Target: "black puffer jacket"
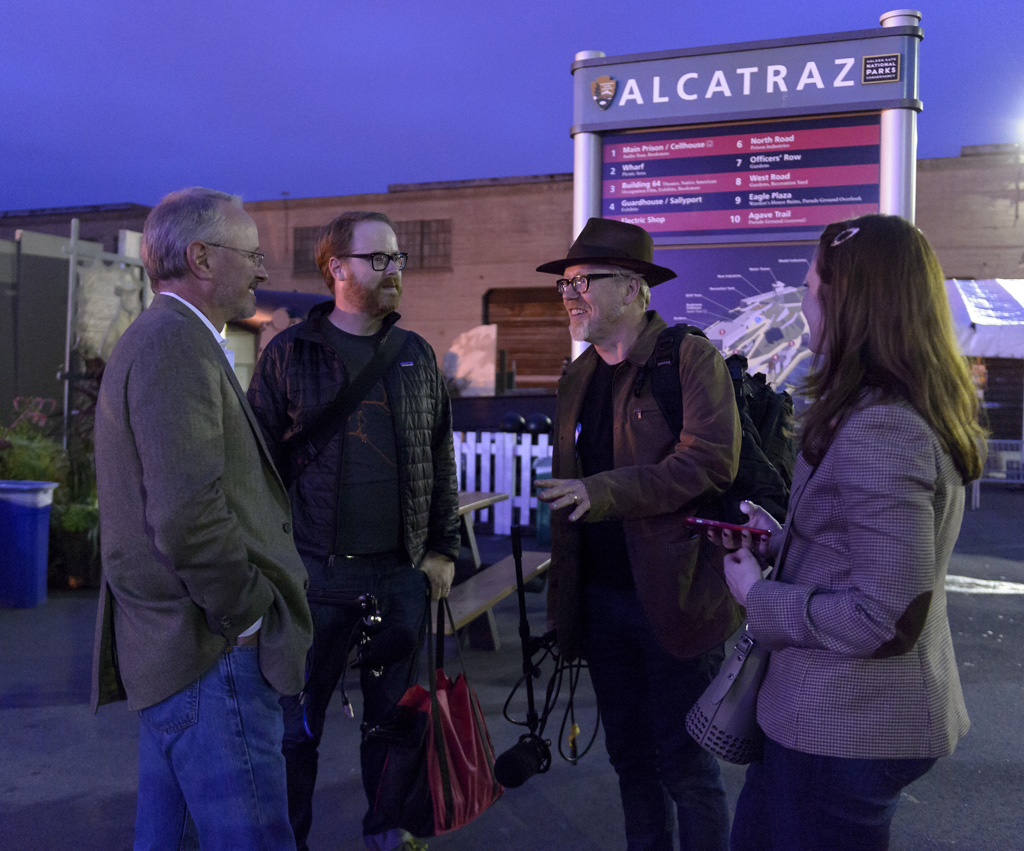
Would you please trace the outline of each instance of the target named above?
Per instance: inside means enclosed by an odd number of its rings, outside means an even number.
[[[450,401],[433,350],[423,338],[410,332],[401,350],[383,375],[394,416],[403,528],[407,553],[416,566],[429,549],[455,559],[460,545],[456,467],[453,448]],[[326,302],[311,309],[310,318],[278,334],[266,347],[257,366],[246,396],[261,425],[272,457],[283,475],[288,469],[285,446],[312,424],[351,378],[337,351],[327,343],[323,331],[334,303]],[[291,486],[295,540],[299,551],[322,559],[335,552],[341,437],[340,431]],[[386,334],[400,317],[396,312],[386,317],[381,333]]]

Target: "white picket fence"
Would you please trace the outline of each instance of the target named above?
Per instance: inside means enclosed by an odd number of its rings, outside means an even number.
[[[980,482],[994,482],[1024,484],[1024,441],[998,440],[989,440],[987,456],[981,478],[972,482],[971,495],[971,509],[980,508]]]
[[[494,534],[510,534],[513,521],[525,527],[531,524],[531,510],[537,507],[537,499],[533,492],[534,462],[538,459],[551,459],[550,435],[519,434],[506,432],[455,432],[454,437],[455,453],[460,491],[508,492],[510,499],[496,504],[492,509],[483,509],[477,512],[477,520],[487,522],[493,509]]]

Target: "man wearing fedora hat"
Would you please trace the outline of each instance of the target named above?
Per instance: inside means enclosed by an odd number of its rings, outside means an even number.
[[[538,271],[556,274],[573,339],[592,344],[566,371],[559,383],[552,479],[537,480],[538,497],[552,506],[552,551],[547,612],[565,660],[582,656],[588,663],[604,725],[609,758],[619,777],[628,851],[672,849],[667,796],[675,803],[681,850],[728,848],[728,811],[717,762],[688,735],[684,721],[687,712],[713,678],[722,659],[722,643],[741,621],[721,574],[702,550],[701,540],[682,521],[729,487],[739,466],[740,426],[730,375],[720,352],[704,337],[686,334],[679,346],[678,364],[684,416],[681,433],[675,433],[663,417],[645,368],[666,323],[649,305],[651,287],[675,277],[673,270],[653,264],[653,240],[642,227],[617,221],[591,218],[563,259],[546,263]]]

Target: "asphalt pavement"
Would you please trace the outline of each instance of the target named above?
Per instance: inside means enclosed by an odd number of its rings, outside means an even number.
[[[137,718],[120,703],[94,714],[87,707],[96,593],[79,591],[55,594],[35,609],[0,609],[0,849],[7,851],[116,851],[130,848],[135,810]],[[1024,491],[1000,485],[982,485],[981,508],[966,513],[950,572],[953,576],[948,607],[960,673],[972,725],[955,752],[905,791],[894,821],[892,851],[1005,851],[1024,848],[1024,734],[1021,723],[1024,679]],[[625,847],[616,777],[607,762],[602,735],[574,766],[556,753],[568,694],[565,686],[546,729],[556,752],[550,770],[509,791],[469,827],[429,840],[431,851],[604,851]],[[362,848],[360,822],[365,805],[357,760],[358,724],[344,716],[338,700],[331,706],[323,745],[311,846],[318,851]],[[497,752],[515,744],[522,729],[503,719],[502,709],[522,669],[515,594],[494,609],[502,645],[498,651],[470,649],[463,652],[470,680],[479,694]],[[592,736],[596,714],[589,684],[584,676],[573,701],[582,742]],[[479,535],[484,561],[497,560],[510,552],[508,539]],[[527,609],[533,633],[543,630],[543,594],[528,594]],[[722,764],[731,803],[743,782],[744,768]],[[522,720],[526,704],[520,692],[510,713]],[[536,683],[542,695],[550,676],[550,664]],[[349,691],[358,704],[358,688],[350,680]]]

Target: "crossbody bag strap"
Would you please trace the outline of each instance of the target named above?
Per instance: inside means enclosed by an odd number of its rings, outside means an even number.
[[[365,398],[370,389],[379,381],[388,367],[395,359],[408,337],[408,331],[392,327],[375,351],[370,360],[360,372],[337,396],[306,431],[304,438],[290,455],[294,481],[325,448],[344,425],[348,417]]]

